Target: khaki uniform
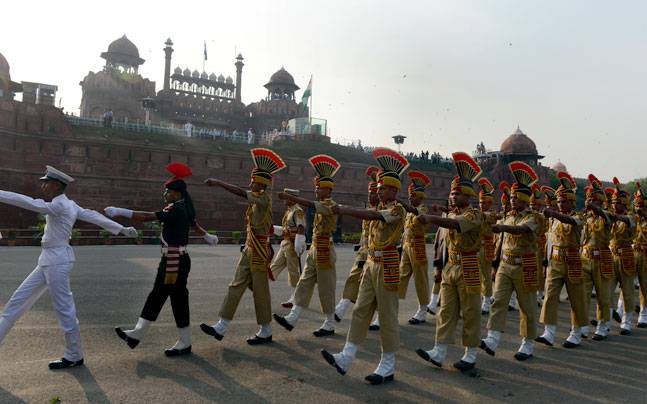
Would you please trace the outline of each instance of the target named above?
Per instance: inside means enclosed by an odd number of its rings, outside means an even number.
[[[483,212],[484,220],[482,224],[482,238],[480,256],[481,284],[481,294],[484,296],[492,296],[493,292],[492,287],[492,262],[495,257],[495,238],[492,229],[492,225],[496,224],[498,219],[497,213],[492,210]]]
[[[370,221],[369,234],[369,255],[362,275],[357,302],[354,308],[347,341],[359,346],[365,341],[370,323],[376,310],[380,320],[380,332],[382,352],[396,352],[399,347],[398,298],[398,286],[400,281],[398,244],[401,238],[406,214],[404,207],[399,203],[392,201],[378,208],[384,220],[378,220]]]
[[[614,268],[614,276],[611,282],[611,289],[610,293],[613,293],[616,285],[620,283],[622,298],[624,302],[625,311],[632,311],[635,305],[634,298],[634,287],[633,283],[636,276],[636,263],[632,246],[636,228],[634,219],[630,216],[631,225],[627,225],[626,223],[619,221],[614,222],[611,231],[611,235],[610,248],[613,254]]]
[[[481,287],[479,259],[479,251],[481,247],[481,226],[483,219],[482,213],[477,209],[469,207],[451,212],[446,217],[459,221],[460,230],[447,229],[445,242],[448,248],[448,262],[443,270],[440,297],[441,304],[437,322],[436,335],[436,344],[453,344],[455,331],[460,315],[463,315],[463,327],[462,342],[464,347],[478,347],[480,343],[480,308],[481,304],[480,291]]]
[[[636,224],[636,235],[634,241],[634,250],[636,262],[636,266],[640,287],[640,302],[641,308],[647,307],[647,220],[640,217]]]
[[[612,224],[606,212],[604,217],[595,215],[591,212],[587,212],[585,218],[582,236],[582,262],[584,281],[584,295],[586,312],[588,316],[590,312],[591,295],[593,286],[595,285],[597,305],[596,316],[597,320],[606,322],[610,320],[610,305],[611,299],[610,295],[612,279],[614,275],[613,260],[609,247],[610,237],[610,232]]]
[[[334,312],[335,304],[336,271],[335,267],[336,259],[332,235],[336,229],[338,216],[333,214],[330,208],[336,203],[330,198],[323,201],[315,201],[315,215],[313,223],[313,239],[312,244],[306,256],[306,263],[295,289],[295,306],[308,307],[311,298],[313,293],[315,284],[317,284],[322,311],[326,315]]]
[[[551,247],[551,253],[547,270],[544,302],[541,313],[540,322],[546,325],[558,325],[558,314],[559,296],[565,283],[572,311],[572,323],[579,328],[588,324],[584,294],[584,287],[581,258],[579,250],[582,225],[582,219],[574,212],[571,217],[576,221],[575,225],[563,223],[556,219],[552,221],[550,229],[548,242]]]
[[[306,227],[305,216],[303,209],[299,205],[295,204],[287,208],[282,220],[283,234],[283,241],[281,242],[279,250],[275,256],[270,268],[275,278],[286,268],[288,269],[288,279],[290,286],[294,288],[299,280],[300,274],[299,258],[296,253],[294,243],[295,238],[299,226]]]
[[[356,302],[359,291],[359,289],[362,272],[368,256],[368,237],[370,221],[364,220],[362,222],[362,232],[361,234],[359,248],[355,255],[355,259],[353,265],[345,283],[342,297],[354,303]]]
[[[536,292],[538,284],[537,272],[539,268],[537,264],[537,240],[543,229],[543,224],[538,214],[528,210],[516,214],[510,213],[501,224],[509,226],[528,226],[532,232],[516,235],[502,232],[501,261],[496,274],[494,289],[494,301],[491,307],[489,320],[487,326],[488,330],[504,332],[508,307],[513,291],[516,291],[520,312],[520,336],[529,339],[534,339],[537,335]]]
[[[271,202],[270,195],[264,192],[258,193],[247,191],[248,207],[246,214],[247,224],[247,237],[245,246],[243,250],[233,279],[229,286],[220,311],[220,317],[226,320],[232,320],[236,311],[241,298],[247,288],[251,287],[253,296],[257,322],[259,325],[271,323],[271,299],[267,271],[269,267],[270,259],[268,252],[269,247],[268,236],[271,226]]]
[[[536,210],[532,212],[536,215],[536,219],[540,227],[540,231],[537,237],[537,254],[538,270],[537,274],[538,282],[538,290],[543,291],[545,284],[545,273],[544,262],[546,258],[547,250],[547,234],[549,230],[550,223],[550,219],[545,217],[542,212]]]
[[[437,269],[442,270],[446,264],[448,257],[446,241],[446,235],[447,229],[438,226],[434,239],[433,250],[433,267],[434,273]],[[432,294],[438,295],[440,291],[441,282],[437,282],[436,283],[434,279],[434,284],[432,290]],[[447,216],[443,213],[443,217]]]
[[[417,215],[408,212],[405,219],[403,241],[402,255],[400,263],[400,272],[399,295],[400,299],[405,299],[410,278],[413,277],[419,305],[428,305],[430,300],[429,285],[428,262],[426,250],[426,242],[425,238],[428,225],[420,222]],[[429,211],[423,204],[417,208],[420,215],[425,214]]]

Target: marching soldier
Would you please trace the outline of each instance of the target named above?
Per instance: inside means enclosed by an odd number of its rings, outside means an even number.
[[[250,151],[256,168],[252,169],[249,191],[215,178],[206,179],[205,183],[209,186],[220,187],[233,194],[247,199],[248,203],[246,214],[247,238],[239,260],[233,280],[229,285],[227,293],[221,307],[218,322],[213,325],[202,323],[200,327],[202,331],[218,340],[222,340],[234,316],[243,293],[249,288],[252,290],[257,323],[261,327],[254,337],[247,339],[247,344],[254,345],[272,342],[271,311],[271,299],[268,278],[272,272],[268,273],[271,257],[271,248],[269,242],[270,233],[272,229],[271,204],[271,197],[267,188],[271,186],[273,175],[287,166],[276,153],[268,149],[256,148]]]
[[[313,234],[312,245],[307,254],[305,267],[297,284],[294,294],[294,305],[289,314],[284,317],[274,314],[274,319],[283,327],[289,331],[293,329],[303,311],[309,304],[316,283],[317,284],[322,311],[325,317],[324,321],[321,327],[312,333],[317,337],[322,337],[334,334],[335,291],[336,285],[336,257],[332,235],[336,229],[337,223],[337,215],[332,212],[330,207],[336,204],[331,198],[334,185],[333,177],[342,166],[333,158],[324,154],[311,157],[309,162],[317,174],[314,182],[316,194],[318,201],[311,201],[284,193],[279,194],[279,198],[291,200],[301,205],[316,209],[313,225]]]
[[[431,180],[423,173],[416,171],[410,171],[408,175],[411,181],[408,190],[411,211],[406,214],[403,238],[402,254],[400,265],[399,299],[405,299],[410,278],[413,276],[419,307],[417,311],[408,321],[412,325],[420,324],[425,322],[430,298],[427,255],[425,237],[428,226],[418,219],[419,215],[428,213],[427,209],[423,202],[425,198],[425,190]]]
[[[546,250],[547,238],[546,234],[548,230],[548,220],[544,217],[543,212],[545,208],[545,200],[541,194],[541,187],[536,183],[532,185],[532,193],[529,205],[530,210],[536,214],[536,218],[538,222],[540,230],[537,239],[537,255],[538,269],[537,273],[538,283],[536,297],[539,308],[543,302],[543,291],[545,283],[544,261],[546,260]]]
[[[42,192],[46,200],[33,198],[16,193],[0,190],[0,202],[39,213],[45,215],[46,224],[41,242],[42,250],[36,267],[19,286],[5,305],[0,318],[0,343],[20,317],[49,289],[52,299],[52,303],[65,337],[65,350],[62,358],[49,363],[49,369],[61,369],[83,365],[84,360],[80,337],[80,330],[74,301],[70,286],[69,276],[75,261],[74,252],[69,243],[74,224],[78,220],[94,224],[103,228],[115,235],[120,233],[130,237],[137,237],[137,231],[131,227],[127,228],[107,218],[95,211],[82,208],[64,194],[67,186],[74,181],[72,177],[53,167],[46,165],[46,174],[40,178]]]
[[[586,195],[584,223],[582,235],[582,262],[584,281],[584,289],[585,308],[586,314],[590,313],[591,294],[594,286],[596,293],[597,308],[596,313],[597,325],[593,339],[599,341],[606,339],[608,335],[608,323],[610,319],[610,305],[611,279],[613,275],[613,258],[609,248],[610,232],[613,222],[610,216],[602,207],[606,197],[601,183],[592,173],[588,177],[590,185],[585,189]],[[588,335],[588,326],[582,326],[582,335]]]
[[[614,269],[614,276],[612,280],[612,291],[619,283],[621,288],[621,297],[625,309],[621,318],[620,335],[630,335],[632,330],[632,325],[634,301],[634,279],[636,276],[636,264],[632,245],[634,240],[636,225],[634,218],[631,216],[625,216],[629,206],[629,197],[627,192],[623,190],[621,185],[618,179],[614,176],[613,180],[615,188],[612,198],[613,209],[617,219],[613,224],[611,231],[611,235],[610,248],[613,255]]]
[[[522,343],[514,358],[522,362],[533,356],[534,340],[537,334],[536,311],[536,293],[538,282],[537,240],[543,229],[543,220],[537,219],[539,215],[528,208],[532,193],[532,187],[539,178],[531,167],[524,163],[517,161],[508,165],[516,180],[511,189],[511,210],[502,223],[493,225],[492,230],[496,233],[501,233],[501,250],[494,288],[494,298],[487,327],[488,331],[487,338],[481,341],[480,347],[493,357],[500,341],[501,333],[504,331],[508,304],[513,291],[516,291],[520,312],[520,332]]]
[[[165,168],[174,176],[165,183],[164,199],[168,206],[157,212],[145,212],[108,206],[105,211],[109,217],[123,217],[140,222],[157,221],[163,223],[160,238],[162,245],[162,255],[153,289],[148,296],[134,330],[123,330],[119,327],[115,328],[117,334],[132,350],[138,345],[152,323],[155,322],[168,297],[170,297],[173,313],[180,337],[172,348],[165,350],[166,356],[179,356],[191,353],[191,342],[189,304],[189,293],[186,287],[191,264],[190,258],[186,247],[189,240],[189,231],[192,226],[201,234],[208,243],[215,245],[218,241],[217,236],[209,234],[195,222],[196,212],[184,178],[192,175],[190,168],[180,163],[171,163]]]
[[[398,285],[400,281],[398,244],[402,236],[406,211],[396,198],[401,185],[401,176],[409,164],[398,152],[384,148],[376,148],[372,154],[382,168],[379,177],[379,192],[380,203],[377,210],[367,209],[357,209],[338,205],[333,207],[334,212],[351,216],[370,221],[368,241],[368,258],[365,264],[356,305],[352,314],[352,319],[346,342],[341,352],[332,354],[325,350],[321,351],[324,359],[342,375],[348,371],[355,357],[358,348],[366,339],[369,324],[376,310],[380,319],[381,360],[374,372],[364,379],[373,385],[394,380],[395,364],[395,353],[399,347],[398,303]]]
[[[306,248],[305,230],[306,224],[304,211],[299,205],[290,200],[285,199],[286,210],[283,217],[281,226],[274,226],[274,234],[283,238],[280,247],[271,264],[270,269],[274,278],[278,280],[278,275],[287,267],[289,285],[294,289],[300,277],[301,269],[300,258]],[[288,301],[281,303],[282,307],[291,308],[294,302],[294,293],[293,293]],[[285,188],[283,192],[295,196],[299,196],[299,190]]]
[[[494,187],[490,181],[486,178],[480,178],[478,182],[481,188],[479,195],[479,206],[484,218],[482,229],[482,245],[480,255],[480,265],[482,281],[481,292],[482,297],[481,310],[481,314],[488,314],[490,311],[490,307],[492,299],[492,264],[495,254],[495,248],[494,235],[492,231],[492,225],[496,224],[498,219],[496,211],[492,208],[494,195]]]
[[[441,368],[447,352],[447,345],[453,343],[455,331],[460,315],[463,317],[463,327],[462,342],[466,352],[461,360],[455,363],[454,367],[464,372],[474,368],[480,339],[480,312],[481,302],[480,295],[481,285],[479,259],[479,251],[481,247],[481,228],[483,216],[480,211],[469,206],[470,198],[478,196],[473,188],[473,183],[480,175],[482,171],[476,162],[466,153],[455,153],[452,155],[458,174],[452,182],[450,196],[454,209],[445,217],[441,217],[441,210],[435,207],[430,215],[423,215],[419,218],[426,223],[432,223],[447,229],[446,241],[448,249],[448,262],[442,272],[441,294],[440,299],[441,305],[437,320],[436,339],[434,349],[427,351],[421,349],[415,350],[419,356]]]
[[[335,320],[340,323],[349,307],[357,301],[357,297],[359,292],[359,288],[364,266],[368,256],[368,240],[370,221],[362,220],[362,230],[360,238],[360,242],[357,248],[353,265],[344,286],[342,298],[338,303],[335,309]],[[379,202],[377,176],[380,169],[374,166],[367,167],[366,174],[370,180],[368,184],[368,209],[376,210]]]
[[[549,255],[552,248],[549,244],[549,240],[548,236],[552,223],[553,218],[548,218],[543,215],[543,211],[547,208],[555,210],[557,209],[557,202],[556,191],[551,187],[542,185],[540,189],[544,196],[544,206],[540,206],[543,220],[545,224],[543,237],[540,237],[539,243],[541,247],[541,252],[538,253],[542,255],[542,268],[540,268],[539,286],[537,295],[539,308],[541,308],[543,304],[544,296],[546,275]]]
[[[497,223],[501,224],[508,215],[511,209],[512,209],[510,200],[511,198],[511,192],[510,185],[505,181],[501,181],[499,184],[499,188],[501,192],[500,203],[501,201],[501,211],[498,216],[498,220]],[[508,306],[508,311],[514,311],[518,309],[518,305],[516,296],[516,292],[513,291]],[[498,256],[501,248],[501,240],[502,234],[497,232],[494,239],[495,247],[495,255]]]
[[[557,315],[560,293],[565,283],[572,312],[573,325],[569,336],[562,346],[568,348],[580,347],[581,342],[581,327],[588,324],[588,317],[584,300],[584,287],[582,269],[582,263],[579,249],[581,232],[583,222],[579,215],[574,211],[576,200],[575,192],[577,185],[570,175],[559,171],[557,175],[561,183],[556,192],[559,211],[548,209],[544,210],[544,216],[553,219],[549,235],[551,248],[547,270],[544,302],[541,313],[540,320],[544,325],[544,333],[535,340],[551,347],[554,343],[558,319]]]
[[[640,289],[640,305],[641,309],[638,320],[637,328],[647,328],[647,207],[645,203],[645,199],[641,189],[640,183],[637,182],[634,197],[634,209],[636,216],[636,235],[634,241],[634,250],[636,261],[636,265]]]

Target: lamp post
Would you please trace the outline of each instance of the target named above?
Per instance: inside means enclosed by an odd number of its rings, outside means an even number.
[[[401,154],[401,146],[406,138],[406,136],[401,135],[397,135],[392,137],[394,141],[397,146],[399,154],[400,152]]]
[[[155,110],[156,103],[155,105],[155,100],[149,97],[148,97],[141,100],[142,106],[145,111],[145,125],[149,127],[151,123],[150,118],[150,113],[154,108]]]

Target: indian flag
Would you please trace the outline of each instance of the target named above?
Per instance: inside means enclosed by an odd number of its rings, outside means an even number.
[[[307,106],[309,98],[311,97],[312,87],[312,75],[311,77],[307,87],[303,93],[302,98],[302,102],[305,108],[306,105]]]

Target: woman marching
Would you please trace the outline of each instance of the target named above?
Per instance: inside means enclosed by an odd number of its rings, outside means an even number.
[[[192,226],[209,244],[214,245],[218,242],[217,236],[208,234],[195,221],[195,211],[192,200],[187,190],[187,184],[182,179],[192,175],[190,168],[180,163],[171,163],[165,168],[174,176],[165,183],[164,199],[167,204],[160,212],[145,212],[113,207],[106,208],[105,213],[111,217],[123,217],[138,221],[158,221],[162,223],[161,241],[162,245],[162,255],[153,289],[149,294],[135,328],[130,330],[123,330],[119,327],[115,328],[117,334],[132,350],[138,345],[152,322],[156,320],[167,298],[170,297],[173,313],[179,333],[179,339],[172,348],[165,350],[166,356],[177,356],[191,353],[191,340],[189,324],[189,310],[187,280],[191,263],[186,247],[189,237],[189,231]]]

